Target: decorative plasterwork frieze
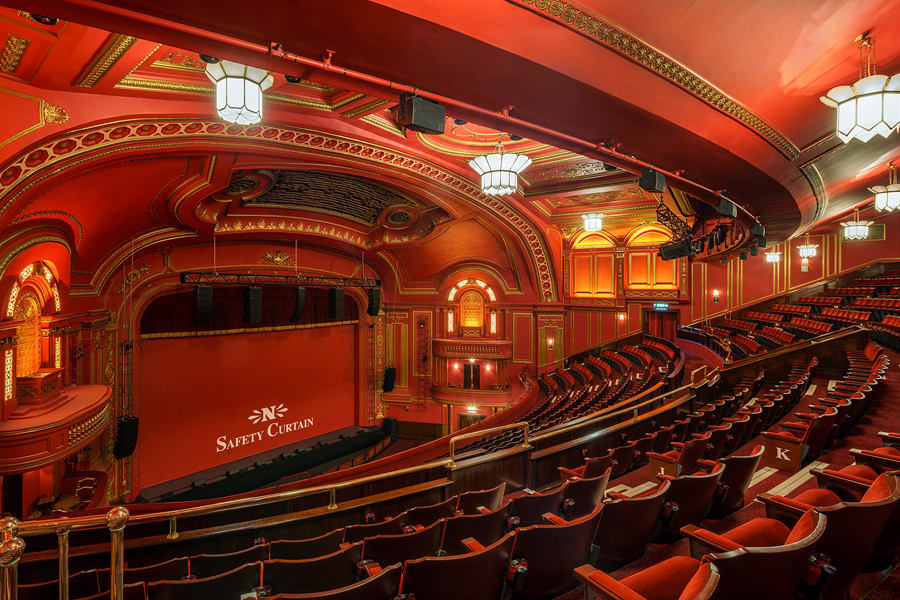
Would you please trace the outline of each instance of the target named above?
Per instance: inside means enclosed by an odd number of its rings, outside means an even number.
[[[0,53],[0,71],[7,73],[11,73],[16,70],[30,42],[29,40],[8,33],[6,41]]]
[[[98,55],[79,76],[73,84],[77,87],[91,88],[106,74],[137,41],[136,37],[115,33],[109,40]]]
[[[389,168],[441,187],[488,211],[517,232],[531,257],[541,300],[554,303],[558,297],[550,252],[540,231],[520,212],[502,199],[483,194],[475,183],[437,165],[402,151],[356,139],[319,131],[283,126],[230,126],[214,119],[165,119],[155,120],[133,119],[68,132],[63,136],[51,138],[26,153],[13,158],[0,169],[0,218],[6,213],[17,199],[38,183],[67,169],[95,160],[110,159],[126,151],[155,150],[179,147],[187,143],[194,150],[220,148],[224,145],[235,144],[244,149],[314,152]],[[220,218],[218,226],[225,227]]]
[[[792,159],[799,155],[799,149],[779,131],[763,119],[683,65],[620,27],[595,15],[567,0],[506,0],[512,3],[521,6],[558,23],[586,37],[655,73],[687,91],[699,100],[742,123],[776,148],[785,156]]]

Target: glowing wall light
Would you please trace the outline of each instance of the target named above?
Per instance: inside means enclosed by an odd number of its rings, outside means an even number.
[[[766,254],[766,262],[771,263],[778,263],[780,260],[780,252],[770,252]]]

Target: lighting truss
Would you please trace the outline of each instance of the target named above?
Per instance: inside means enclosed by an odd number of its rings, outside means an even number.
[[[359,288],[368,289],[381,287],[381,280],[368,278],[354,278],[319,276],[311,276],[299,274],[294,275],[222,273],[208,271],[204,272],[181,272],[180,279],[182,284],[236,286],[261,285],[318,287],[329,288]]]

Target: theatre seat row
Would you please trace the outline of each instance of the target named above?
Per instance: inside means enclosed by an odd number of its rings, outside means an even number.
[[[840,469],[813,469],[819,488],[803,491],[792,497],[762,494],[756,498],[766,508],[766,517],[754,519],[728,531],[717,533],[694,524],[682,526],[680,532],[689,538],[691,556],[672,557],[619,581],[589,564],[575,570],[585,589],[585,598],[640,600],[721,598],[793,600],[800,591],[805,598],[845,598],[857,574],[861,572],[877,572],[894,563],[900,550],[900,433],[881,432],[880,436],[884,445],[870,450],[850,450],[857,463]],[[886,359],[878,347],[870,344],[862,351],[851,353],[851,366],[841,383],[853,386],[856,379],[875,385],[884,375]]]

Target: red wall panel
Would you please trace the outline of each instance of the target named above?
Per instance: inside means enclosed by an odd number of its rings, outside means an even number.
[[[140,433],[135,455],[140,488],[150,486],[352,425],[355,421],[356,391],[356,328],[353,324],[329,327],[264,333],[147,340],[140,342],[136,370],[140,375],[137,383],[137,413],[140,419]],[[273,420],[265,413],[264,420],[254,424],[249,418],[257,411],[282,404],[286,410]]]

